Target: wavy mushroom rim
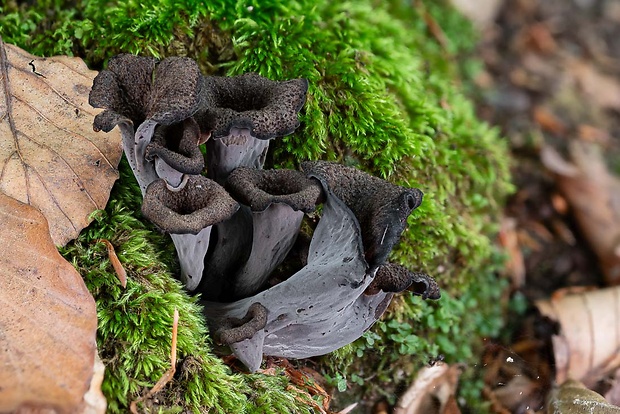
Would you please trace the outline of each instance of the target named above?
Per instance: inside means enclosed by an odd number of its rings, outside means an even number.
[[[237,167],[230,175],[225,183],[225,187],[233,197],[243,204],[248,205],[252,211],[258,212],[266,210],[272,203],[280,203],[289,205],[293,210],[308,213],[314,211],[317,205],[321,203],[325,196],[321,185],[318,180],[306,177],[302,172],[288,169],[262,170],[244,167]]]
[[[310,177],[318,178],[325,182],[332,192],[349,207],[360,223],[366,258],[369,264],[374,267],[385,263],[391,250],[395,246],[406,226],[408,217],[422,202],[423,194],[419,189],[399,186],[355,168],[342,165],[337,163],[322,161],[308,161],[301,164],[301,170]]]
[[[109,60],[107,69],[102,70],[95,78],[89,96],[89,104],[96,108],[102,108],[111,113],[102,117],[94,124],[94,128],[108,132],[116,125],[109,120],[128,118],[136,127],[145,121],[151,119],[160,124],[170,125],[181,121],[193,115],[199,108],[204,81],[196,62],[189,58],[181,57],[169,57],[160,61],[154,58],[120,53]]]
[[[304,79],[296,79],[284,81],[274,81],[254,73],[246,73],[242,75],[230,77],[205,77],[205,85],[204,102],[200,111],[200,119],[201,129],[211,131],[215,140],[229,136],[232,128],[248,129],[253,137],[262,140],[267,140],[288,135],[295,131],[299,126],[298,114],[305,102],[308,89],[308,81]]]
[[[170,125],[158,125],[155,129],[151,142],[145,147],[145,159],[150,162],[156,157],[160,158],[164,162],[171,168],[183,174],[187,174],[198,175],[205,169],[205,160],[199,146],[201,142],[202,138],[198,125],[192,117],[186,119],[181,123]]]
[[[155,180],[148,186],[143,199],[142,210],[143,215],[165,232],[176,234],[197,234],[203,229],[228,219],[238,210],[239,206],[220,185],[202,176],[186,175],[187,179],[185,185],[178,189],[170,187],[166,180],[162,179]]]
[[[413,272],[400,264],[392,263],[386,263],[378,267],[373,280],[364,293],[367,295],[374,295],[382,291],[386,293],[398,293],[407,290],[411,291],[415,295],[422,296],[422,299],[429,299],[436,300],[441,297],[440,289],[434,278],[422,272]]]
[[[243,318],[228,318],[222,323],[222,327],[216,331],[216,336],[220,342],[227,345],[231,345],[251,338],[259,331],[265,328],[267,321],[268,309],[260,303],[257,302],[250,305],[246,314]]]

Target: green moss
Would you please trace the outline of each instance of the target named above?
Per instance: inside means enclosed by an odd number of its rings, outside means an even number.
[[[173,54],[187,55],[197,60],[205,73],[235,75],[253,70],[273,79],[306,77],[311,84],[299,131],[273,144],[269,157],[270,166],[294,166],[306,159],[329,159],[356,166],[397,183],[421,188],[425,194],[424,204],[410,217],[408,229],[391,259],[436,276],[445,293],[442,301],[426,304],[407,294],[401,296],[386,315],[365,337],[322,362],[331,376],[350,379],[374,369],[382,381],[397,367],[406,374],[396,380],[403,382],[432,355],[443,354],[449,362],[472,362],[484,336],[496,334],[502,318],[498,299],[503,286],[493,275],[500,261],[491,241],[497,230],[497,218],[505,195],[511,190],[506,147],[495,131],[476,119],[471,102],[462,94],[460,75],[473,65],[463,56],[474,40],[468,23],[440,2],[421,2],[414,8],[402,2],[285,0],[242,2],[222,0],[216,2],[164,0],[123,1],[95,0],[44,0],[31,7],[10,2],[0,7],[0,36],[38,55],[71,54],[83,57],[92,68],[102,68],[107,58],[122,51],[162,57]],[[275,412],[311,410],[288,393],[284,378],[234,374],[213,355],[197,305],[169,275],[177,266],[169,239],[159,235],[139,217],[139,192],[124,175],[105,211],[97,214],[95,223],[64,251],[84,276],[98,303],[100,349],[109,367],[104,386],[113,409],[120,410],[167,369],[171,314],[176,306],[181,313],[179,353],[193,358],[167,400],[196,411],[202,406],[224,412],[244,406],[248,411]],[[111,239],[131,276],[127,290],[117,286],[103,246],[94,242],[97,238]],[[427,13],[440,23],[448,41],[443,46],[431,35],[423,14]]]
[[[148,391],[169,367],[173,311],[178,308],[180,316],[177,347],[179,359],[182,363],[173,386],[165,391],[164,406],[157,409],[189,409],[195,412],[311,412],[294,397],[304,398],[304,394],[287,391],[288,380],[282,375],[273,376],[236,374],[211,352],[211,346],[205,323],[195,297],[188,296],[178,281],[170,275],[170,266],[174,266],[174,250],[167,238],[158,233],[135,212],[140,210],[140,192],[127,164],[124,160],[121,166],[121,178],[113,190],[111,199],[105,210],[94,213],[94,222],[73,242],[60,251],[79,270],[97,301],[98,325],[97,341],[100,355],[106,366],[103,388],[111,412],[126,412],[129,403]],[[108,258],[107,250],[99,239],[107,239],[114,245],[119,259],[128,273],[127,288],[122,288]]]

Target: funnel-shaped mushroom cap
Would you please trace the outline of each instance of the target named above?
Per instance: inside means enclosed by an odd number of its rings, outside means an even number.
[[[308,87],[307,79],[300,79],[285,81],[273,81],[254,73],[247,73],[242,75],[233,77],[205,77],[205,86],[204,101],[201,107],[198,121],[203,131],[212,131],[212,136],[217,139],[229,135],[232,128],[248,128],[252,137],[265,140],[290,134],[300,125],[296,114],[304,104]]]
[[[237,202],[233,200],[223,188],[216,183],[202,176],[186,176],[186,179],[180,189],[170,188],[163,179],[156,180],[148,186],[143,201],[142,214],[164,231],[179,234],[198,234],[202,229],[230,218],[239,206]]]
[[[95,117],[94,129],[108,132],[118,123],[125,119],[130,119],[135,127],[149,118],[158,123],[168,125],[190,117],[198,108],[203,79],[196,63],[189,58],[171,57],[159,62],[155,58],[136,56],[128,54],[120,54],[110,59],[107,70],[101,71],[95,78],[88,102],[94,107],[107,109]]]
[[[223,185],[232,171],[241,166],[257,169],[262,169],[265,161],[269,144],[269,140],[260,140],[250,135],[249,129],[245,128],[232,128],[229,136],[219,139],[212,139],[208,141],[206,146],[207,150],[207,155],[206,153],[208,177]]]
[[[150,162],[154,157],[158,157],[170,167],[180,173],[185,174],[192,174],[196,175],[201,173],[205,166],[204,157],[199,147],[201,136],[198,125],[193,118],[189,117],[182,122],[168,126],[161,125],[156,128],[153,136],[145,151],[145,158]],[[160,174],[160,178],[165,178]]]
[[[320,161],[302,163],[302,170],[310,177],[316,177],[324,181],[332,192],[344,202],[353,212],[359,221],[361,228],[366,259],[371,266],[383,264],[405,228],[407,219],[411,212],[422,203],[423,193],[418,189],[398,186],[354,168],[345,166],[335,163]]]
[[[276,170],[260,170],[243,167],[238,167],[228,178],[225,187],[237,201],[250,207],[252,211],[263,211],[273,203],[281,203],[286,204],[296,211],[310,212],[314,210],[316,205],[321,201],[322,191],[320,183],[316,180],[308,178],[300,171],[282,169]]]

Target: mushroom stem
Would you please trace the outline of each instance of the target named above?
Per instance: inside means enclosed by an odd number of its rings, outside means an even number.
[[[185,288],[190,292],[195,291],[201,281],[204,269],[204,258],[209,248],[212,226],[204,227],[197,235],[189,234],[170,234],[176,249],[181,269],[181,281],[185,284]]]
[[[264,212],[252,212],[253,239],[250,257],[234,278],[233,294],[236,299],[245,297],[254,294],[264,285],[272,271],[283,261],[294,244],[298,234],[304,214],[302,211],[294,211],[288,204],[271,204]]]
[[[212,139],[206,142],[207,153],[206,157],[208,177],[221,184],[225,182],[232,171],[241,166],[262,169],[265,161],[269,145],[269,140],[260,140],[250,135],[250,130],[246,128],[231,128],[230,136],[219,139]]]

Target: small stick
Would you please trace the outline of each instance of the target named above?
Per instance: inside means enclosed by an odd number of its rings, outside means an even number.
[[[178,310],[175,308],[174,312],[172,329],[171,352],[171,367],[166,371],[149,392],[136,400],[131,402],[130,407],[130,411],[134,414],[138,414],[137,407],[137,403],[141,402],[151,397],[162,389],[173,377],[176,371],[176,360],[177,354],[176,350],[177,344],[177,336],[179,316]]]
[[[109,258],[112,265],[123,288],[126,288],[127,278],[126,272],[117,256],[113,245],[108,240],[104,239],[100,239],[98,240],[106,245]]]

